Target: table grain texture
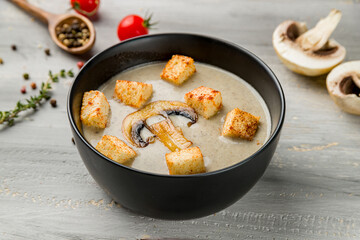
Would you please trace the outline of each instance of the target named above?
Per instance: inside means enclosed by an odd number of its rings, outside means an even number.
[[[140,216],[129,211],[114,202],[95,182],[86,169],[73,143],[66,112],[66,98],[72,79],[61,80],[54,88],[53,96],[58,102],[58,108],[53,108],[47,103],[42,105],[39,110],[22,116],[13,127],[0,127],[0,239],[170,239],[174,238],[191,239],[360,239],[360,117],[346,114],[334,105],[327,92],[325,84],[325,76],[310,78],[292,73],[281,64],[272,47],[271,39],[273,31],[278,24],[287,19],[305,21],[312,27],[320,17],[325,17],[332,8],[340,9],[343,13],[342,20],[332,36],[347,48],[346,60],[360,60],[360,0],[311,1],[265,0],[224,1],[216,0],[182,0],[177,1],[155,0],[102,0],[99,15],[94,21],[97,34],[96,44],[89,54],[82,56],[72,56],[62,51],[51,41],[45,25],[27,14],[6,0],[0,0],[0,56],[4,62],[0,67],[0,110],[12,109],[17,101],[36,93],[28,87],[29,82],[34,81],[39,84],[46,79],[49,70],[56,72],[63,68],[77,71],[76,62],[81,60],[86,61],[93,55],[117,43],[116,28],[121,18],[132,13],[143,15],[148,11],[154,13],[154,20],[160,21],[150,33],[181,32],[202,34],[224,39],[244,47],[256,54],[268,64],[280,80],[286,96],[287,106],[286,118],[278,148],[264,176],[246,195],[232,206],[208,217],[186,221],[167,221]],[[63,13],[69,10],[68,0],[28,0],[33,4],[53,13]],[[27,84],[28,94],[22,95],[19,88]],[[24,72],[30,73],[30,80],[26,81],[21,78]],[[46,56],[44,48],[51,49],[51,56]],[[11,44],[17,44],[17,51],[12,51]]]

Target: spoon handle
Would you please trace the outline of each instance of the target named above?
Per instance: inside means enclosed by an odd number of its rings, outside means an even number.
[[[32,5],[25,0],[11,0],[11,1],[24,10],[29,13],[43,22],[47,24],[49,23],[49,19],[54,15],[41,9]]]

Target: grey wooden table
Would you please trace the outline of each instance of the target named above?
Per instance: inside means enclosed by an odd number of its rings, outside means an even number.
[[[28,88],[27,95],[20,94],[20,87],[30,83],[22,79],[22,73],[29,72],[31,80],[39,83],[45,80],[49,70],[56,72],[63,68],[77,70],[76,61],[86,60],[92,55],[118,42],[116,34],[117,23],[126,15],[134,13],[144,15],[147,10],[154,13],[154,18],[160,22],[151,33],[172,32],[186,32],[204,34],[231,41],[248,49],[264,60],[273,70],[281,82],[287,98],[287,116],[278,148],[271,163],[264,176],[246,196],[225,210],[204,218],[187,221],[164,221],[136,215],[115,204],[94,181],[87,171],[71,140],[71,134],[66,113],[66,99],[71,79],[62,80],[56,85],[52,96],[58,100],[58,107],[54,109],[48,103],[41,106],[38,111],[28,113],[13,127],[0,127],[0,239],[124,239],[147,238],[234,239],[360,239],[360,117],[346,114],[335,106],[326,91],[325,77],[309,78],[297,75],[287,70],[276,57],[271,42],[272,32],[279,23],[287,19],[306,21],[312,27],[319,18],[327,15],[331,8],[339,8],[344,15],[334,34],[335,39],[347,48],[347,60],[360,60],[360,4],[358,0],[315,1],[257,0],[235,1],[200,0],[196,1],[136,0],[128,1],[102,0],[99,16],[94,22],[97,33],[97,41],[92,51],[85,56],[77,57],[62,52],[50,39],[46,27],[7,1],[0,0],[0,56],[4,62],[0,67],[0,110],[12,109],[16,101],[36,93]],[[69,8],[68,1],[28,0],[32,3],[54,13],[63,13]],[[51,56],[45,56],[44,48],[51,49]],[[17,51],[11,51],[11,44],[17,44]]]

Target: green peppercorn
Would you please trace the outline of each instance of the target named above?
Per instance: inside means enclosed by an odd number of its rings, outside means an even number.
[[[81,32],[77,32],[75,35],[76,38],[81,39],[83,34]]]
[[[30,77],[28,73],[24,73],[23,76],[24,79],[27,80],[30,78]]]

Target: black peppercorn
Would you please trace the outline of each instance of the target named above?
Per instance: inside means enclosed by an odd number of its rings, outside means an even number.
[[[49,50],[48,48],[44,50],[45,54],[48,56],[52,55],[50,53],[50,48]]]
[[[57,101],[55,99],[51,99],[50,102],[51,106],[55,108],[56,106],[57,108]]]

